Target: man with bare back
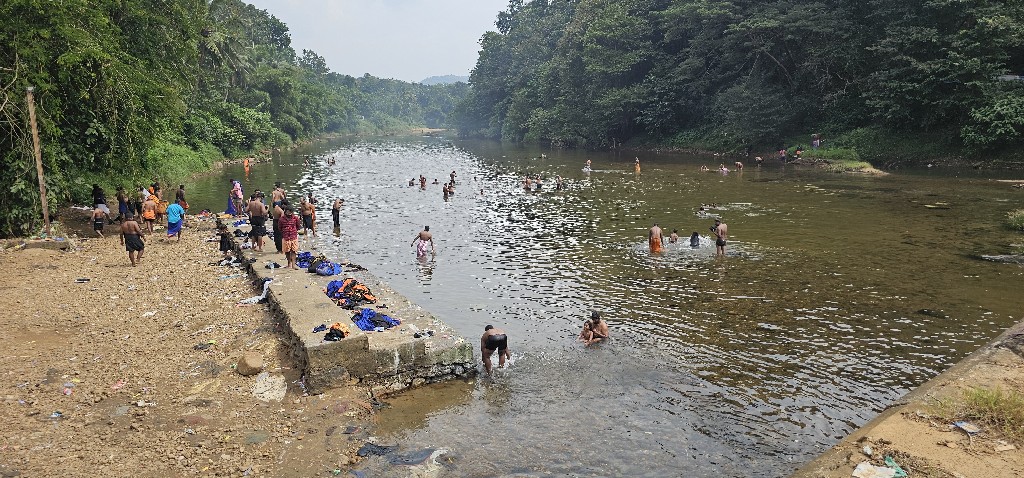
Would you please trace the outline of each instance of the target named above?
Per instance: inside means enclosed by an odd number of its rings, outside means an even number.
[[[130,211],[125,214],[125,219],[121,225],[120,243],[125,246],[132,266],[136,266],[138,262],[143,258],[145,243],[141,228],[135,220],[134,215]]]
[[[656,253],[661,251],[662,243],[663,232],[656,222],[649,230],[649,244],[650,252]]]
[[[725,249],[728,236],[728,229],[726,224],[722,223],[721,219],[715,219],[715,225],[711,227],[711,231],[716,235],[716,255],[721,256],[725,256]]]
[[[268,211],[266,206],[258,195],[254,194],[250,198],[248,205],[249,220],[251,227],[250,234],[250,238],[253,242],[253,250],[259,252],[263,252],[264,237],[267,233],[266,229],[267,213]]]
[[[417,258],[425,258],[428,252],[435,252],[435,246],[432,239],[432,235],[429,231],[429,226],[424,226],[424,230],[418,233],[414,238],[411,245],[415,245]]]

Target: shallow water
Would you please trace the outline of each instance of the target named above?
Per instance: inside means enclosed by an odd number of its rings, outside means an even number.
[[[310,190],[321,200],[318,245],[330,256],[364,265],[475,342],[486,323],[506,329],[515,361],[491,378],[421,388],[391,399],[393,408],[381,413],[377,435],[408,448],[441,447],[457,453],[454,475],[719,476],[783,476],[827,448],[910,389],[937,374],[1017,321],[1022,267],[977,261],[970,255],[1007,253],[1020,237],[1000,227],[1007,211],[1019,207],[1021,192],[977,175],[956,180],[933,170],[880,177],[829,174],[814,169],[771,164],[725,175],[698,171],[700,164],[718,165],[717,158],[643,154],[643,173],[633,173],[633,155],[543,151],[514,146],[420,138],[334,144],[337,166],[289,155],[253,167],[245,186],[269,190],[276,179],[285,182],[293,199]],[[244,177],[239,165],[197,182],[189,198],[193,204],[222,209],[229,176]],[[604,310],[614,341],[587,350],[574,340],[590,309]],[[654,256],[646,250],[646,232],[653,222],[680,232],[681,242]],[[423,225],[430,225],[438,244],[437,258],[419,263],[409,243]],[[712,215],[721,215],[731,231],[727,258],[716,258],[708,233]],[[432,179],[446,180],[453,169],[458,173],[457,194],[447,203]],[[341,231],[330,231],[330,197],[344,197]],[[545,175],[545,191],[526,193],[520,187],[523,173]],[[691,250],[686,239],[693,230],[705,236],[701,248]],[[427,190],[406,186],[411,176],[428,176]],[[567,191],[552,191],[556,173],[569,181]],[[594,160],[593,173],[580,170],[587,158]],[[702,214],[701,204],[719,205]]]

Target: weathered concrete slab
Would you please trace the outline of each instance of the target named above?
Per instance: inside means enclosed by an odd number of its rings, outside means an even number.
[[[249,272],[258,283],[267,278],[273,279],[267,298],[292,341],[294,355],[303,367],[307,387],[312,394],[334,386],[356,383],[370,384],[375,393],[384,394],[393,393],[410,387],[472,375],[476,372],[472,345],[439,319],[395,291],[369,271],[346,271],[336,276],[326,277],[310,274],[303,270],[268,269],[264,266],[269,260],[285,265],[284,255],[276,253],[270,240],[268,252],[240,251],[241,257],[256,260],[249,268]],[[366,332],[359,330],[351,320],[356,310],[343,309],[335,304],[324,292],[328,282],[352,277],[367,285],[378,301],[367,306],[401,321],[401,325],[382,332]],[[325,332],[312,332],[320,323],[329,326],[336,322],[347,324],[352,332],[350,336],[337,342],[323,341]],[[434,335],[415,338],[415,332],[432,330]]]

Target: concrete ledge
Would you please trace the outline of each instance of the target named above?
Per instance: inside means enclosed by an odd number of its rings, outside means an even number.
[[[269,241],[270,252],[259,253],[249,250],[236,250],[242,259],[256,259],[248,268],[249,274],[258,284],[267,278],[273,279],[268,294],[268,302],[275,311],[290,342],[293,355],[304,370],[305,383],[310,393],[318,393],[328,388],[359,383],[369,385],[376,394],[386,395],[412,387],[476,374],[474,347],[439,319],[396,292],[369,271],[345,271],[337,276],[324,277],[301,270],[267,269],[264,265],[269,261],[285,264],[284,256],[273,251],[273,242]],[[342,309],[323,292],[328,282],[352,277],[369,287],[378,300],[366,306],[402,321],[400,325],[383,332],[363,332],[350,319],[359,310]],[[330,325],[336,322],[347,324],[352,332],[350,336],[337,342],[323,341],[325,332],[314,333],[312,329],[321,324]],[[418,338],[413,337],[416,330],[432,330],[434,335]]]

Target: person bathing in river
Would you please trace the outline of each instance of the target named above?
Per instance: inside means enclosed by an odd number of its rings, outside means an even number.
[[[677,243],[679,237],[678,235],[678,231],[677,229],[673,229],[673,230],[669,237],[669,243],[673,243],[671,244]]]
[[[435,253],[435,246],[432,237],[432,233],[429,232],[429,226],[424,226],[424,229],[415,236],[411,246],[414,245],[416,248],[416,252],[417,258],[425,258],[429,250],[431,253]]]
[[[491,374],[492,367],[491,356],[495,351],[499,351],[499,368],[504,368],[506,361],[510,356],[507,344],[507,334],[502,329],[496,328],[492,325],[486,325],[484,333],[481,338],[481,347],[482,359],[487,375]]]
[[[699,248],[700,246],[700,237],[699,235],[695,230],[690,237],[690,247],[693,248]]]
[[[601,320],[601,314],[597,311],[592,311],[591,318],[586,321],[580,334],[579,339],[587,345],[597,343],[610,337],[607,323]]]
[[[662,243],[663,232],[656,222],[650,229],[649,232],[649,244],[650,252],[656,253],[661,251]]]
[[[711,227],[711,231],[716,235],[716,255],[723,256],[725,255],[725,249],[728,236],[727,224],[722,223],[721,219],[715,219],[715,225]]]

